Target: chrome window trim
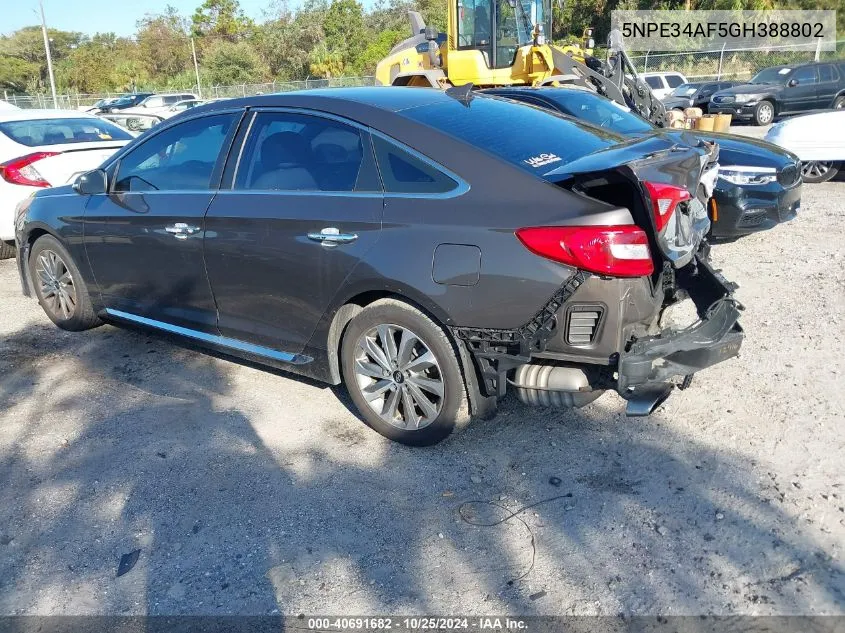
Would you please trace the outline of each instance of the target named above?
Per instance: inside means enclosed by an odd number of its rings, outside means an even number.
[[[266,107],[249,108],[248,112],[256,113],[263,112],[284,112],[328,119],[353,127],[371,136],[376,136],[400,148],[456,182],[456,188],[447,192],[435,193],[398,193],[384,191],[384,184],[382,178],[382,192],[333,192],[318,190],[287,191],[277,190],[254,190],[234,189],[234,185],[240,165],[241,155],[249,137],[255,116],[253,116],[246,134],[239,150],[238,162],[232,177],[232,188],[222,189],[218,193],[235,192],[256,194],[333,195],[371,197],[378,195],[387,198],[408,198],[449,199],[464,195],[472,188],[464,179],[427,156],[399,141],[371,127],[341,116],[330,113],[298,107]],[[379,169],[377,160],[375,160],[376,168]]]
[[[344,192],[313,190],[272,190],[268,189],[262,190],[230,189],[221,189],[216,192],[219,195],[229,195],[233,194],[250,195],[265,195],[298,196],[305,196],[316,195],[332,197],[350,197],[373,198],[382,198],[386,195],[382,192],[360,192],[352,191]]]
[[[456,182],[456,187],[450,191],[437,193],[413,192],[402,193],[384,191],[385,198],[415,198],[438,199],[448,199],[458,197],[467,193],[472,188],[465,180],[453,172],[427,156],[399,141],[377,130],[370,128],[370,134],[379,138],[395,146],[411,155],[435,170],[440,172]],[[378,159],[376,165],[378,169]]]

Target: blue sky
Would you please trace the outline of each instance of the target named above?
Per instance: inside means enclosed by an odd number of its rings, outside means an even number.
[[[91,34],[97,32],[114,32],[120,35],[131,35],[135,30],[136,21],[148,13],[159,13],[169,4],[173,5],[185,15],[190,16],[204,0],[43,0],[48,27],[71,31],[78,31]],[[38,14],[38,0],[0,0],[0,33],[7,34],[22,27],[41,23]],[[270,6],[272,0],[240,0],[241,6],[247,15],[255,19],[263,18],[263,11]],[[289,6],[294,7],[299,3],[293,0]]]

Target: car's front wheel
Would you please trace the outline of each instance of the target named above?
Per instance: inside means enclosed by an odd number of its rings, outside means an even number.
[[[840,164],[835,162],[827,161],[810,161],[802,163],[801,169],[803,182],[811,184],[823,183],[833,178],[840,171]]]
[[[432,445],[446,438],[467,415],[466,389],[454,347],[444,330],[421,311],[404,302],[386,299],[366,306],[349,324],[344,334],[341,349],[341,359],[344,382],[357,408],[369,426],[389,439],[408,445],[419,446]]]
[[[754,115],[754,121],[756,125],[767,125],[773,122],[775,112],[774,105],[769,101],[763,100],[758,103],[754,110],[753,117]]]
[[[80,331],[96,327],[102,323],[95,313],[86,285],[73,259],[61,243],[51,235],[44,235],[36,240],[32,248],[28,263],[30,278],[39,302],[48,317],[60,328],[72,331]]]

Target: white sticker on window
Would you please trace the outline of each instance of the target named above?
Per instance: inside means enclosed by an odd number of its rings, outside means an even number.
[[[550,153],[543,153],[529,158],[523,161],[530,166],[536,168],[544,166],[555,162],[559,162],[561,158],[554,154]]]
[[[790,68],[784,68],[779,70],[779,74],[784,75],[790,73],[792,69]]]

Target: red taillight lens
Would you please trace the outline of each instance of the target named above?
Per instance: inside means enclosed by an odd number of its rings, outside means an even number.
[[[38,187],[51,187],[50,183],[46,181],[36,169],[34,163],[48,157],[58,155],[58,152],[37,152],[0,164],[0,176],[9,183]]]
[[[654,269],[647,236],[643,230],[633,225],[618,226],[540,227],[523,228],[516,231],[517,238],[532,252],[543,257],[598,274],[621,277],[633,277],[652,275]]]
[[[690,192],[684,188],[659,183],[645,182],[646,190],[647,188],[651,200],[653,213],[657,230],[659,232],[665,227],[678,204],[691,198]]]

